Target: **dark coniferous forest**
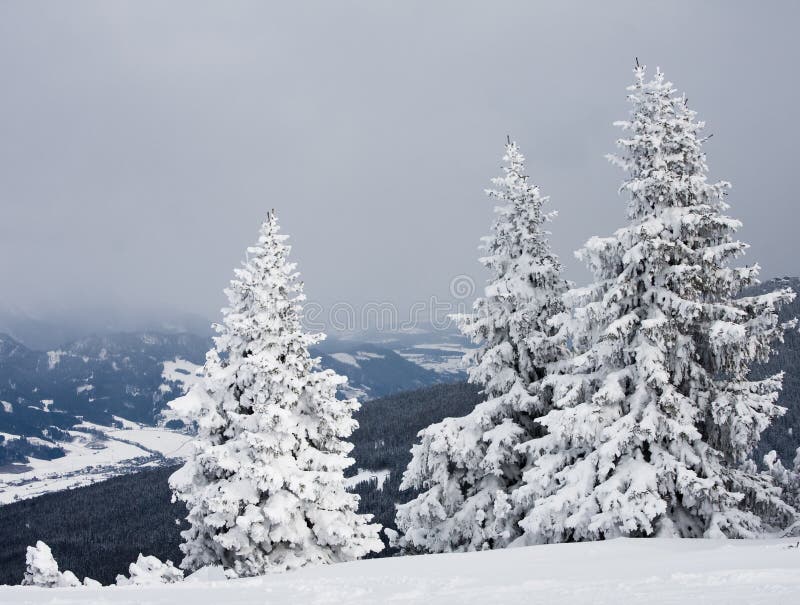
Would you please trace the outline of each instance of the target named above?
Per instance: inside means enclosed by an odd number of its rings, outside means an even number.
[[[167,481],[175,468],[156,469],[119,477],[90,486],[52,494],[0,507],[0,543],[4,546],[0,555],[0,584],[19,584],[25,568],[25,548],[41,540],[48,544],[61,568],[71,570],[80,578],[89,576],[105,584],[113,583],[117,574],[127,573],[127,567],[140,553],[179,563],[182,556],[178,548],[181,526],[175,521],[186,516],[182,503],[172,504]],[[355,465],[348,471],[351,475],[359,468],[389,470],[391,474],[381,490],[375,490],[375,484],[361,484],[356,490],[361,497],[361,511],[372,513],[382,526],[394,528],[394,503],[409,499],[413,494],[398,492],[401,476],[410,458],[410,449],[419,430],[445,417],[463,415],[481,399],[477,389],[467,384],[457,383],[408,392],[365,403],[357,415],[360,427],[353,435]],[[378,556],[390,554],[386,550]]]

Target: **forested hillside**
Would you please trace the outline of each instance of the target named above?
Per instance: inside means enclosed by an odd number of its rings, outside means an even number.
[[[140,332],[111,334],[83,338],[49,351],[37,351],[7,335],[0,333],[0,467],[9,463],[24,463],[29,456],[41,459],[57,458],[64,455],[63,443],[73,438],[68,431],[84,421],[106,426],[123,426],[122,419],[149,425],[158,423],[167,403],[182,393],[181,376],[203,363],[210,341],[206,337],[187,333],[177,334]],[[322,366],[348,377],[348,384],[341,396],[356,396],[362,401],[439,383],[456,381],[463,378],[460,374],[425,367],[387,347],[357,342],[346,342],[333,339],[323,347],[311,351],[320,357]],[[167,365],[175,367],[167,372]],[[447,354],[447,350],[435,353]]]
[[[167,480],[175,468],[162,468],[116,478],[90,486],[56,493],[0,507],[0,543],[5,546],[0,553],[0,584],[17,584],[21,580],[25,565],[25,548],[40,539],[46,542],[63,568],[72,570],[80,577],[88,575],[104,583],[113,582],[115,575],[124,572],[140,552],[179,562],[182,555],[178,549],[180,525],[175,522],[186,514],[182,504],[171,504]],[[394,503],[408,499],[412,494],[399,492],[400,477],[410,458],[409,450],[419,430],[446,417],[466,414],[478,401],[479,395],[475,387],[462,383],[447,385],[439,385],[366,403],[356,415],[361,427],[353,434],[355,464],[347,473],[352,476],[359,469],[390,470],[389,477],[378,491],[376,481],[357,486],[356,491],[362,496],[360,512],[370,512],[383,526],[393,527]]]

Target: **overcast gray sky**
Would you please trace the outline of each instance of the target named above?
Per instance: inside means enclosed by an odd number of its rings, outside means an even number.
[[[714,138],[706,144],[712,176],[733,181],[730,214],[744,221],[742,237],[753,245],[747,260],[762,263],[765,277],[800,273],[796,219],[799,64],[796,2],[214,2],[41,2],[8,0],[0,3],[0,302],[38,312],[103,306],[137,310],[179,309],[215,318],[223,300],[221,292],[268,209],[276,207],[312,299],[322,303],[388,301],[404,306],[431,296],[447,297],[451,278],[463,273],[483,280],[475,248],[490,224],[492,204],[482,195],[490,177],[498,173],[506,133],[517,139],[529,160],[529,171],[560,212],[552,242],[576,281],[588,277],[571,255],[592,234],[608,234],[624,222],[624,200],[616,194],[622,174],[603,159],[618,135],[610,123],[627,115],[626,90],[635,56],[652,68],[659,64],[705,119]]]

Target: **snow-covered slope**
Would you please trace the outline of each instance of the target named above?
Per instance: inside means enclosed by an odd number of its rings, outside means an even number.
[[[209,342],[204,337],[185,334],[139,333],[86,338],[46,352],[35,351],[0,333],[0,504],[87,484],[178,458],[186,436],[164,429],[165,419],[160,415],[166,404],[199,380],[198,373]],[[333,339],[319,353],[325,365],[350,379],[343,394],[363,401],[455,379],[449,374],[441,374],[410,361],[393,350],[367,343],[339,342]]]
[[[90,484],[123,474],[140,471],[145,468],[165,465],[182,458],[188,450],[190,437],[185,433],[162,428],[139,425],[123,419],[118,419],[124,428],[113,428],[85,422],[68,431],[71,440],[60,442],[65,455],[51,460],[42,460],[31,456],[26,463],[0,468],[0,494],[0,505],[49,493]]]
[[[207,338],[191,334],[121,333],[97,337],[89,337],[46,351],[36,351],[6,335],[0,333],[0,431],[16,437],[37,437],[56,449],[64,431],[84,421],[112,427],[116,416],[147,425],[158,425],[166,404],[184,391],[185,387],[198,380],[196,373],[211,343]],[[430,385],[455,380],[451,372],[440,372],[434,365],[415,362],[435,358],[438,351],[429,351],[426,358],[420,352],[408,359],[391,348],[367,343],[344,342],[332,339],[312,353],[321,357],[323,366],[348,377],[346,396],[357,396],[363,401]],[[26,456],[36,454],[28,444],[18,443],[15,452],[4,452],[0,443],[0,464],[23,462]],[[453,356],[453,351],[447,350],[445,356]],[[51,457],[56,457],[61,453],[55,450]]]
[[[0,602],[7,604],[37,603],[82,604],[169,604],[180,602],[203,604],[340,603],[348,605],[390,603],[434,603],[438,605],[501,604],[668,604],[779,604],[800,602],[800,550],[794,541],[715,541],[711,540],[621,539],[604,542],[552,545],[464,554],[434,555],[370,560],[304,569],[296,572],[243,580],[210,582],[201,581],[151,587],[59,588],[0,587]]]

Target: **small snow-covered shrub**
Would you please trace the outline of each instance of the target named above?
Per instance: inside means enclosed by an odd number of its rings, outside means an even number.
[[[148,585],[179,582],[183,580],[183,572],[175,567],[170,560],[163,562],[154,556],[145,556],[140,553],[135,563],[131,563],[129,567],[129,579],[122,575],[118,575],[116,579],[116,585]]]
[[[82,584],[71,571],[60,572],[57,564],[48,545],[38,540],[36,546],[28,546],[26,556],[26,570],[21,585],[52,588],[53,587],[71,587],[78,586]]]

